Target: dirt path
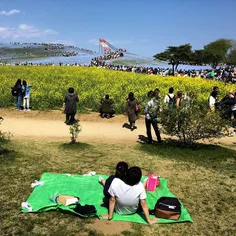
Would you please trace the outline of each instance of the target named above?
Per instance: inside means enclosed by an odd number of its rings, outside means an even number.
[[[13,109],[0,109],[0,114],[4,119],[1,125],[1,130],[11,132],[14,136],[15,139],[22,138],[44,139],[57,140],[70,140],[69,127],[63,123],[65,116],[59,111],[33,111],[27,112],[21,111],[17,111]],[[136,143],[140,134],[146,136],[146,133],[144,121],[144,117],[142,117],[136,122],[137,128],[133,131],[122,127],[124,123],[127,123],[127,117],[123,115],[118,115],[111,119],[103,119],[98,116],[98,113],[91,113],[87,114],[83,114],[79,116],[82,127],[82,131],[79,136],[78,140],[85,142],[94,142],[125,143]],[[236,136],[219,139],[214,141],[216,143],[221,143],[231,145],[236,143]],[[166,138],[163,134],[162,137]]]

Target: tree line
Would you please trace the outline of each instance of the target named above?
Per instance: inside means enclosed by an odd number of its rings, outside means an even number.
[[[155,54],[153,57],[160,60],[167,61],[172,67],[173,74],[174,72],[180,64],[197,65],[205,65],[207,64],[212,66],[213,69],[220,65],[225,64],[235,66],[236,64],[236,40],[226,39],[222,38],[209,43],[209,44],[205,45],[203,49],[196,50],[192,50],[192,46],[190,44],[186,44],[178,46],[170,46],[163,52]]]

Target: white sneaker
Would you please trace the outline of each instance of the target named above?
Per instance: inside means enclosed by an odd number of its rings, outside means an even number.
[[[27,109],[27,111],[31,111],[31,109]]]
[[[26,202],[22,202],[21,207],[26,209],[29,211],[27,212],[32,212],[33,210],[32,206],[28,203]]]

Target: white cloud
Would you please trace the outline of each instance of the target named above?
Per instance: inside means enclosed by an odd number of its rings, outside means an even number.
[[[9,11],[2,10],[4,11],[0,11],[0,15],[9,16],[11,15],[20,13],[20,10],[14,9]]]
[[[19,29],[26,30],[30,30],[34,28],[35,27],[25,24],[20,24],[19,27]]]
[[[59,33],[51,29],[41,30],[33,26],[25,24],[20,24],[17,28],[1,27],[0,28],[0,38],[10,38],[15,39],[24,38],[39,37],[58,34]]]

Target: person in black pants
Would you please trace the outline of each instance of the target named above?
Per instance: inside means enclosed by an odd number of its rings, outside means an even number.
[[[144,110],[146,114],[145,117],[146,132],[148,137],[148,139],[147,143],[152,143],[153,141],[151,131],[151,124],[153,128],[157,137],[158,144],[162,142],[160,134],[157,123],[157,115],[159,108],[158,100],[159,98],[158,94],[156,94],[159,90],[157,91],[155,91],[155,93],[153,91],[149,91],[148,94],[148,98],[150,99],[146,105],[145,110]]]
[[[76,110],[76,104],[79,100],[78,96],[75,92],[74,94],[74,88],[69,88],[68,90],[68,94],[65,96],[64,101],[63,108],[64,106],[64,111],[66,115],[66,119],[65,123],[68,125],[70,125],[76,122],[75,118]]]

